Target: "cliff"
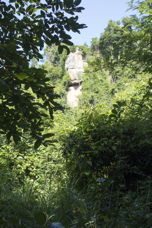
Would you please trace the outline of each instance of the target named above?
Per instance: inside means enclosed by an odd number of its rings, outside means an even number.
[[[82,93],[82,75],[84,71],[84,67],[86,66],[86,62],[83,59],[81,51],[78,48],[74,53],[70,53],[65,63],[65,67],[67,70],[69,74],[70,80],[67,95],[67,104],[71,107],[73,108],[78,106],[79,101],[79,97]]]

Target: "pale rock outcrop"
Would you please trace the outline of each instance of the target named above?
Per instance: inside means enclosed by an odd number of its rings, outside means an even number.
[[[82,88],[81,84],[80,86],[78,85],[79,86],[75,85],[72,85],[74,86],[70,86],[68,89],[67,98],[67,104],[71,107],[73,108],[78,106],[79,101],[79,97],[82,93]]]
[[[78,106],[79,98],[79,97],[82,93],[82,84],[81,86],[82,80],[82,75],[84,71],[84,67],[86,66],[85,60],[84,62],[81,51],[77,48],[77,49],[74,53],[70,53],[65,63],[65,67],[67,70],[69,74],[70,79],[67,96],[67,104],[71,107],[73,108]]]

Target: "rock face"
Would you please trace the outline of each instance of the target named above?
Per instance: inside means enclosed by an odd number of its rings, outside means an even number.
[[[84,60],[83,59],[81,51],[78,48],[75,53],[70,53],[65,63],[65,67],[67,70],[69,74],[70,79],[67,96],[67,104],[71,107],[73,108],[78,106],[79,98],[79,97],[82,93],[82,75],[84,71],[84,67],[86,64]]]
[[[82,86],[80,85],[73,85],[68,88],[67,99],[67,104],[72,108],[77,107],[79,102],[79,97],[82,93]]]

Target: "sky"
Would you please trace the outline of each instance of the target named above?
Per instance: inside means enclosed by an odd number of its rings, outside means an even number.
[[[86,24],[88,27],[85,29],[81,30],[81,34],[75,33],[69,33],[72,37],[72,42],[76,45],[80,45],[85,43],[89,45],[93,37],[100,37],[101,33],[103,33],[104,29],[107,25],[109,20],[119,21],[120,20],[124,17],[135,13],[128,11],[129,6],[128,8],[127,0],[82,0],[81,6],[82,6],[86,9],[81,12],[83,13],[78,14],[79,18],[79,22],[82,23]]]

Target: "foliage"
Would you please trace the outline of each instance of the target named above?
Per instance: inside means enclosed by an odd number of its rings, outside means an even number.
[[[0,14],[1,28],[0,49],[1,53],[0,66],[0,122],[1,134],[5,134],[9,142],[12,137],[15,142],[21,141],[24,132],[30,132],[31,136],[40,142],[43,140],[44,136],[42,136],[43,128],[43,116],[49,116],[53,119],[53,111],[61,107],[54,100],[58,96],[54,93],[52,83],[46,75],[46,70],[29,66],[30,60],[34,58],[38,60],[42,58],[40,52],[43,48],[45,43],[49,45],[55,44],[59,46],[59,52],[63,52],[63,49],[68,49],[67,45],[72,45],[71,38],[68,34],[69,31],[77,32],[86,26],[77,22],[79,17],[74,15],[82,11],[84,7],[79,7],[80,1],[76,0],[71,2],[67,0],[54,2],[49,0],[43,1],[40,0],[36,1],[20,1],[10,0],[7,4],[4,0],[0,2]]]
[[[105,65],[109,70],[112,74],[119,65],[122,69],[123,67],[129,65],[129,68],[132,68],[135,72],[139,72],[139,70],[142,70],[141,63],[139,66],[139,62],[138,62],[136,57],[139,46],[138,45],[139,41],[139,37],[140,35],[136,28],[136,23],[137,25],[138,21],[137,17],[133,16],[129,18],[123,18],[122,22],[122,26],[119,22],[110,21],[103,34],[101,35],[99,43],[99,47],[101,54],[103,57],[105,64]],[[119,78],[115,77],[113,79],[114,81],[118,79]]]
[[[107,102],[110,106],[111,100],[111,96],[110,89],[111,91],[110,78],[109,74],[103,67],[103,62],[102,58],[98,57],[97,57],[92,56],[88,57],[87,65],[89,66],[85,67],[85,71],[83,75],[83,82],[82,86],[83,90],[82,95],[80,98],[80,106],[83,107],[91,106],[92,107],[98,104],[107,104]]]
[[[91,44],[91,48],[90,46],[92,52],[93,52],[94,55],[95,53],[98,54],[99,52],[99,39],[95,37],[96,38],[92,38]]]
[[[83,91],[80,101],[80,106],[74,109],[67,108],[65,99],[68,76],[64,68],[65,60],[67,56],[66,49],[59,55],[56,40],[51,42],[52,46],[46,46],[44,58],[45,62],[40,66],[36,59],[41,58],[37,55],[40,44],[35,51],[31,49],[27,55],[27,49],[8,48],[10,34],[8,31],[8,41],[1,44],[8,51],[2,53],[1,62],[3,57],[5,61],[0,69],[4,76],[0,84],[7,78],[8,90],[6,85],[1,87],[1,92],[10,99],[10,78],[14,80],[15,91],[25,93],[29,100],[23,103],[24,99],[7,104],[8,112],[12,111],[11,124],[15,119],[18,124],[27,124],[17,126],[16,131],[21,133],[18,145],[11,141],[8,145],[4,134],[0,138],[0,227],[5,228],[47,228],[51,222],[60,222],[67,228],[91,228],[95,227],[100,228],[114,227],[119,228],[125,227],[130,228],[150,228],[152,224],[151,220],[152,194],[152,170],[151,166],[152,160],[151,152],[152,146],[152,111],[152,92],[150,32],[151,2],[147,1],[133,1],[141,14],[136,17],[125,18],[119,23],[111,21],[99,39],[94,38],[90,47],[83,45],[79,47],[83,53],[88,64],[83,75]],[[19,23],[27,23],[35,18],[44,24],[51,12],[57,16],[55,22],[49,21],[50,26],[68,17],[68,13],[75,13],[80,10],[78,5],[81,1],[49,1],[43,2],[39,1],[20,1],[8,4],[1,3],[6,10],[5,18],[13,8],[18,11],[13,15],[9,26]],[[45,99],[49,99],[51,110],[60,107],[54,102],[55,98],[57,102],[63,106],[63,110],[54,112],[54,122],[48,116],[49,108],[46,109]],[[18,40],[22,42],[21,36],[25,35],[20,27],[16,27],[19,35],[14,32],[13,44],[17,45]],[[64,20],[55,31],[60,30],[67,23],[72,23],[70,19],[74,20],[75,16],[71,15],[67,22]],[[10,125],[8,120],[3,121],[6,117],[3,109],[1,126]],[[53,8],[45,9],[40,9],[36,6],[45,6],[47,2]],[[33,146],[33,137],[37,137],[34,150]],[[6,104],[6,98],[1,98],[1,104]],[[42,122],[34,122],[40,115]],[[42,29],[31,23],[37,31]],[[75,51],[78,46],[72,46],[70,50]],[[32,14],[33,6],[38,12]],[[36,41],[45,40],[44,35]],[[59,40],[63,44],[60,38],[62,34],[57,33]],[[33,106],[27,107],[28,102],[32,102]],[[23,119],[22,109],[27,117]],[[66,8],[62,7],[62,2],[66,3]],[[50,98],[45,97],[48,91]],[[30,128],[34,136],[30,136]],[[46,27],[42,26],[45,34]],[[56,92],[61,96],[56,97]],[[8,12],[8,6],[12,7]],[[21,12],[19,17],[16,13]],[[53,92],[52,86],[56,87]],[[21,116],[24,122],[20,121]],[[62,15],[59,19],[57,15]],[[26,6],[21,8],[22,4]],[[25,15],[23,10],[27,11]],[[25,85],[29,85],[28,89]],[[8,137],[12,136],[12,132]]]
[[[72,154],[77,157],[72,160],[76,166],[76,171],[75,175],[84,172],[78,172],[78,169],[90,169],[91,173],[89,173],[89,181],[91,180],[91,176],[95,176],[98,178],[103,177],[97,175],[108,175],[108,172],[112,173],[116,176],[113,171],[117,165],[116,160],[122,159],[132,162],[130,157],[134,158],[139,173],[142,175],[141,171],[144,166],[145,172],[146,172],[146,165],[141,162],[146,162],[139,156],[144,156],[143,151],[147,153],[146,157],[150,155],[149,150],[151,150],[151,144],[149,140],[151,137],[151,128],[150,124],[151,120],[151,93],[149,93],[149,85],[151,88],[151,79],[145,81],[140,78],[140,90],[134,90],[129,96],[130,85],[123,94],[121,93],[117,95],[116,103],[114,103],[111,109],[103,105],[87,110],[79,120],[76,129],[69,134],[69,141],[65,139],[65,154]],[[139,82],[139,77],[134,85],[137,87],[136,83]],[[146,159],[149,165],[150,158]],[[80,164],[82,158],[82,167]],[[138,159],[140,162],[138,168]],[[148,176],[147,172],[143,174]],[[75,159],[78,160],[76,165]],[[124,165],[126,162],[121,161]],[[123,168],[126,172],[126,167]],[[131,167],[129,167],[130,171],[131,173]]]
[[[42,145],[37,151],[34,151],[32,147],[28,141],[22,142],[16,146],[10,144],[1,146],[0,173],[0,215],[1,227],[11,227],[15,228],[22,227],[27,228],[28,226],[37,228],[42,227],[48,227],[48,224],[52,221],[54,213],[54,205],[56,197],[56,193],[58,189],[62,186],[65,181],[66,177],[66,171],[64,171],[64,160],[62,156],[58,152],[59,147],[57,144],[53,146],[48,146],[47,149]]]
[[[57,100],[58,103],[62,105],[62,107],[65,107],[66,105],[66,90],[69,79],[68,79],[69,77],[65,69],[65,62],[67,57],[67,53],[65,50],[61,53],[63,54],[59,54],[58,49],[58,47],[54,45],[51,46],[53,47],[49,47],[47,46],[45,50],[45,57],[46,61],[45,62],[42,66],[43,69],[47,70],[47,76],[51,81],[54,87],[55,87],[54,90],[59,96],[59,98]]]
[[[122,66],[120,67],[128,66],[136,73],[140,71],[151,72],[151,3],[148,1],[139,1],[135,8],[137,8],[140,13],[138,17],[134,15],[127,18],[123,18],[121,22],[110,21],[104,32],[101,36],[99,42],[99,48],[102,56],[105,61],[105,65],[111,72],[115,71],[116,66]]]
[[[135,210],[134,219],[132,215],[125,219],[125,212],[124,210],[126,197],[131,197],[130,200],[134,202],[139,201],[143,208],[142,198],[138,199],[137,191],[141,197],[140,189],[143,183],[151,181],[152,170],[150,165],[152,161],[151,152],[152,145],[151,140],[152,135],[151,128],[151,94],[150,90],[151,86],[151,79],[143,79],[140,77],[135,79],[134,90],[128,85],[122,96],[122,92],[117,95],[116,103],[110,108],[100,105],[94,108],[87,110],[79,120],[74,130],[73,130],[67,135],[63,141],[63,152],[67,160],[67,170],[72,183],[74,179],[76,188],[86,196],[86,192],[88,192],[87,200],[91,200],[91,207],[92,215],[96,217],[99,228],[103,223],[106,227],[115,224],[115,227],[121,227],[124,225],[128,225],[128,227],[138,227],[141,221],[136,214],[140,210],[143,214],[143,209],[137,206]],[[145,227],[149,227],[150,221],[144,213],[143,216],[145,223]],[[134,203],[131,203],[131,207],[135,207]],[[122,217],[122,221],[119,220],[119,216]],[[128,206],[126,210],[130,210]],[[143,197],[146,197],[147,192]]]

